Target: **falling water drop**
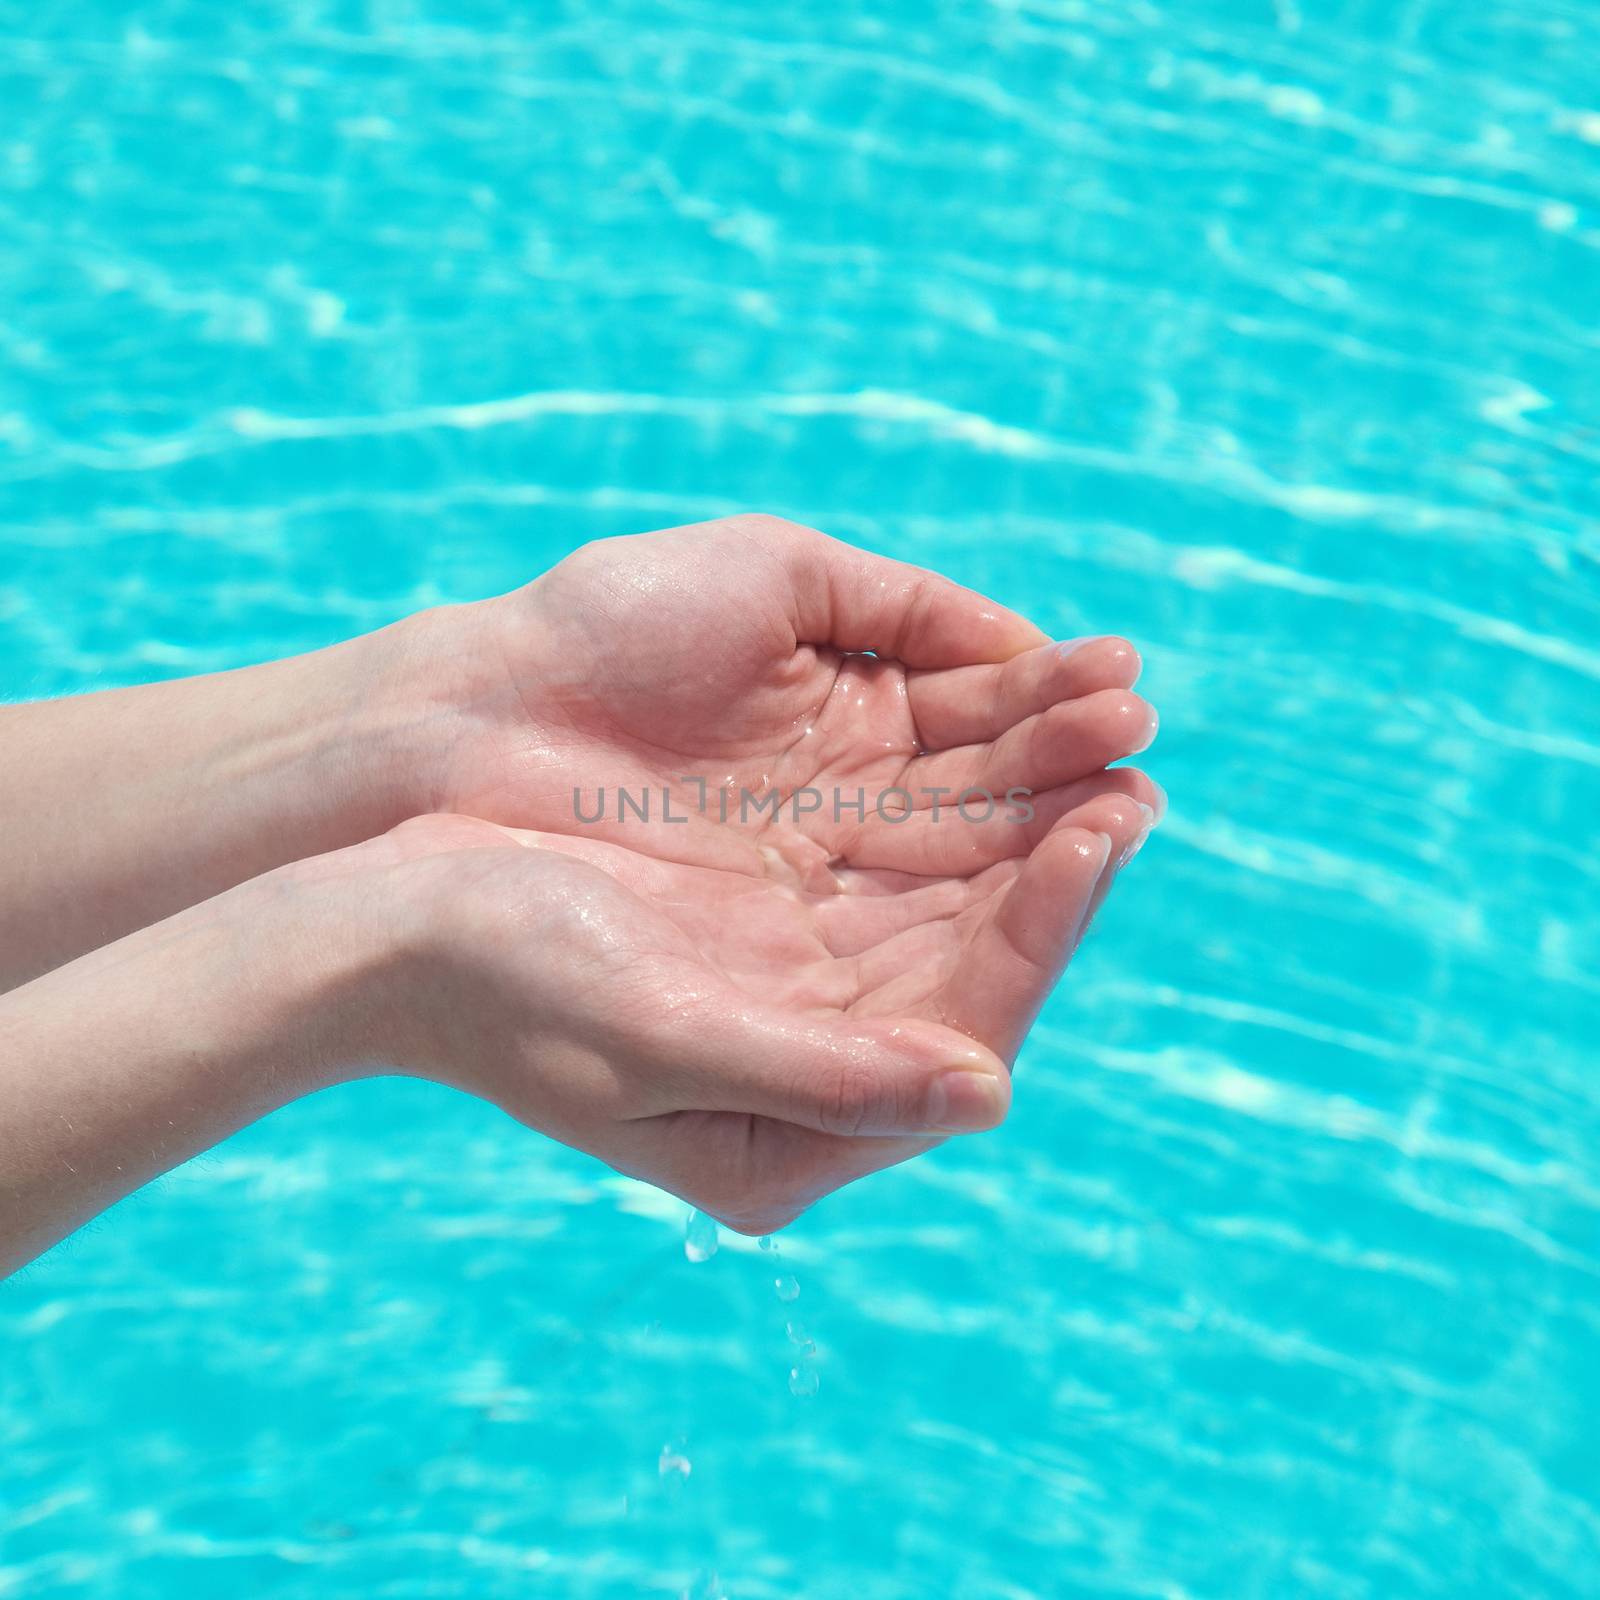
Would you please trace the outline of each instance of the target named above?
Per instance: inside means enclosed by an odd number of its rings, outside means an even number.
[[[669,1444],[662,1448],[658,1461],[658,1473],[663,1479],[674,1473],[683,1478],[688,1478],[692,1471],[692,1465],[688,1458]]]
[[[785,1322],[785,1334],[795,1353],[796,1364],[789,1371],[788,1385],[791,1393],[799,1397],[808,1397],[817,1393],[819,1380],[815,1365],[816,1347],[799,1318],[792,1318]],[[800,1284],[793,1274],[783,1273],[773,1279],[774,1292],[780,1303],[791,1304],[800,1297]],[[776,1260],[778,1253],[778,1242],[770,1236],[762,1236],[759,1246]]]
[[[719,1246],[717,1224],[712,1218],[699,1211],[692,1211],[685,1227],[684,1252],[688,1260],[693,1263],[704,1262],[716,1254]]]

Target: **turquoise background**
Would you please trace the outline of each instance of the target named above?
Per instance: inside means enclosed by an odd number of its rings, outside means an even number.
[[[303,1102],[130,1201],[0,1291],[0,1598],[497,1596],[1019,1600],[1029,1597],[1593,1596],[1600,1592],[1600,870],[1600,89],[1600,11],[1576,0],[934,4],[29,4],[0,0],[0,691],[18,699],[245,663],[341,638],[432,602],[515,586],[585,539],[751,508],[777,511],[985,587],[1062,636],[1116,630],[1141,642],[1164,730],[1148,762],[1173,804],[1027,1047],[1010,1125],[829,1199],[764,1255],[750,1242],[688,1262],[682,1208],[445,1091],[381,1081]]]

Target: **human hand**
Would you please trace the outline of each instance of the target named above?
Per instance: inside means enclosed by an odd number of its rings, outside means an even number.
[[[661,860],[607,841],[515,830],[460,816],[420,817],[370,843],[285,870],[291,877],[324,879],[395,932],[401,957],[382,964],[382,985],[358,1009],[374,1026],[358,1043],[345,1034],[346,1073],[378,1060],[486,1097],[531,1126],[679,1195],[740,1232],[773,1232],[831,1189],[922,1151],[949,1133],[982,1131],[1001,1120],[1010,1101],[1009,1061],[1119,867],[1141,843],[1150,818],[1125,794],[1093,797],[1052,830],[1024,863],[1006,860],[967,879],[947,878],[869,895],[818,893],[769,877]]]
[[[871,892],[884,886],[883,873],[966,877],[1033,850],[1054,823],[1095,796],[1121,794],[1161,812],[1165,799],[1141,772],[1106,767],[1146,746],[1155,732],[1154,710],[1131,690],[1141,665],[1132,645],[1112,637],[1055,645],[1025,620],[931,573],[868,554],[793,523],[752,515],[586,545],[526,588],[456,614],[461,646],[433,648],[469,665],[454,693],[461,713],[440,759],[431,807],[532,828],[611,839],[639,853],[760,875],[779,861],[809,888]],[[978,789],[1000,798],[1017,786],[1032,791],[1033,822],[1019,827],[1006,807],[984,822],[950,823],[959,794]],[[775,817],[739,796],[791,798],[805,791],[822,798],[815,810]],[[873,802],[894,789],[912,796],[911,816],[884,815]],[[662,816],[661,791],[668,790],[676,824]],[[648,821],[636,815],[643,795],[655,804]]]

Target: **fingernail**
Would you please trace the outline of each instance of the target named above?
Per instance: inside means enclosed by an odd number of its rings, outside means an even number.
[[[1070,657],[1083,647],[1094,642],[1101,636],[1081,636],[1057,642],[1054,648],[1058,655],[1064,658]]]
[[[1150,748],[1156,737],[1159,727],[1159,718],[1158,714],[1153,706],[1149,706],[1147,723],[1143,741],[1131,750],[1130,754],[1138,754]]]
[[[1117,867],[1119,871],[1128,864],[1144,845],[1156,823],[1156,814],[1153,808],[1142,802],[1135,802],[1141,815],[1141,826],[1119,857]]]
[[[1005,1107],[1004,1086],[993,1074],[961,1069],[946,1072],[932,1082],[928,1094],[925,1125],[928,1132],[963,1133],[982,1131],[993,1127],[1002,1119]]]

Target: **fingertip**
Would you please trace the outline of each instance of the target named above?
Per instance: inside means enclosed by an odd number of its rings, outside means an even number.
[[[1142,821],[1132,839],[1122,848],[1117,861],[1117,867],[1119,871],[1128,865],[1144,846],[1156,825],[1157,820],[1153,808],[1141,804]]]
[[[1001,1124],[1009,1109],[1011,1097],[1010,1074],[974,1071],[967,1068],[957,1068],[941,1073],[929,1087],[925,1107],[923,1132],[942,1134],[963,1134],[987,1131]]]
[[[1117,730],[1114,739],[1116,747],[1125,756],[1137,755],[1150,747],[1154,741],[1159,725],[1158,714],[1152,704],[1130,689],[1106,690],[1101,700],[1105,714],[1112,719]]]
[[[1155,814],[1155,819],[1158,823],[1166,814],[1168,802],[1165,790],[1141,769],[1131,766],[1119,765],[1105,769],[1093,779],[1101,785],[1101,793],[1125,795],[1149,807]],[[1099,796],[1091,796],[1063,812],[1064,816],[1075,818],[1083,806]]]
[[[1155,824],[1161,823],[1168,811],[1168,796],[1163,787],[1145,774],[1137,771],[1136,775],[1141,781],[1136,790],[1136,797],[1141,799],[1152,811]]]
[[[1104,868],[1114,846],[1113,838],[1106,829],[1078,822],[1075,818],[1074,824],[1055,827],[1037,847],[1029,863],[1029,867],[1041,867],[1049,860],[1059,867],[1097,875]]]
[[[1100,796],[1086,803],[1072,813],[1072,823],[1079,828],[1093,828],[1109,840],[1108,858],[1118,871],[1132,859],[1157,821],[1155,808],[1144,800],[1124,791]]]
[[[1100,687],[1131,689],[1142,674],[1143,662],[1137,648],[1125,637],[1114,635],[1093,635],[1060,641],[1054,647],[1060,659],[1072,662],[1073,677],[1088,679]]]
[[[1127,638],[1111,635],[1104,638],[1101,646],[1107,668],[1114,670],[1123,682],[1123,687],[1132,688],[1142,674],[1143,662],[1138,650]]]
[[[1123,793],[1104,796],[1090,805],[1097,829],[1109,835],[1115,845],[1145,824],[1147,818],[1153,817],[1153,808],[1133,795]]]

